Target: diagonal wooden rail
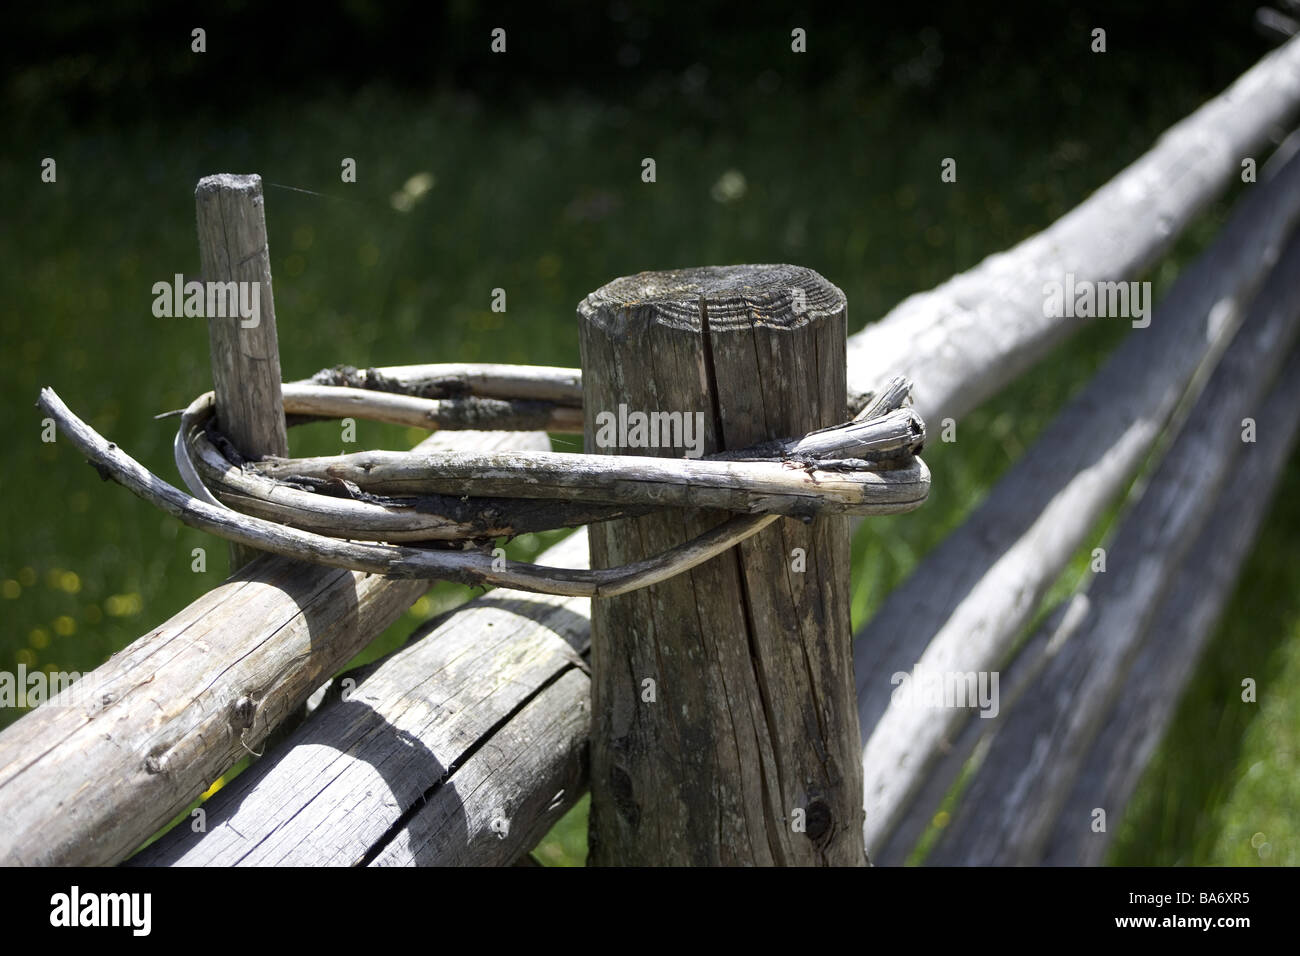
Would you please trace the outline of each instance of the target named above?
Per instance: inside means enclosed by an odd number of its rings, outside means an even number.
[[[1120,494],[1160,436],[1190,386],[1198,388],[1232,338],[1246,309],[1300,218],[1300,157],[1292,157],[1274,178],[1247,191],[1213,244],[1182,273],[1146,329],[1134,329],[1093,379],[1003,477],[965,523],[925,557],[909,579],[892,592],[865,629],[856,660],[861,720],[871,730],[864,745],[868,846],[882,843],[943,750],[945,739],[957,734],[970,712],[956,708],[933,710],[895,706],[893,675],[915,671],[938,675],[994,672],[1010,652],[1047,591],[1112,500]]]

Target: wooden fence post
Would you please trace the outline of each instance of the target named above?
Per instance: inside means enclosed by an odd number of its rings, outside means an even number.
[[[202,280],[208,283],[236,283],[233,300],[224,288],[216,295],[204,295],[209,324],[210,352],[218,426],[243,457],[288,456],[288,447],[281,392],[281,376],[261,178],[257,175],[218,174],[202,178],[195,191]],[[258,552],[231,544],[231,572],[255,558]],[[228,306],[232,303],[254,306],[247,318]],[[213,315],[210,304],[225,302],[224,315]]]
[[[852,662],[849,601],[850,541],[846,518],[782,519],[732,550],[660,585],[592,603],[592,794],[589,861],[594,865],[863,865],[862,778]],[[579,304],[587,452],[675,457],[712,453],[836,424],[846,419],[846,301],[841,291],[812,270],[785,265],[717,267],[641,274],[613,281]],[[719,512],[676,510],[589,526],[593,569],[639,560],[699,533],[723,519]]]

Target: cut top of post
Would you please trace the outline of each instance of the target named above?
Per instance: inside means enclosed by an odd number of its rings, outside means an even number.
[[[262,191],[260,174],[241,174],[219,173],[205,176],[200,179],[196,187],[196,192],[240,191],[260,196]]]
[[[847,299],[841,290],[812,269],[785,264],[748,264],[640,273],[616,279],[587,296],[577,307],[580,317],[612,332],[623,331],[629,325],[657,324],[685,331],[726,331],[739,327],[795,328],[815,319],[844,313]]]

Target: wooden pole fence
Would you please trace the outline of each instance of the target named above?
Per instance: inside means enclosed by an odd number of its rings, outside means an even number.
[[[100,702],[85,711],[40,707],[0,733],[0,815],[9,825],[0,832],[0,861],[93,864],[120,861],[224,772],[305,694],[395,618],[423,590],[423,582],[379,579],[362,573],[317,571],[311,581],[285,578],[302,565],[269,556],[158,627],[87,676],[112,686]],[[1047,230],[927,293],[914,296],[851,339],[849,393],[870,394],[900,371],[916,382],[917,408],[937,428],[945,416],[961,417],[1078,326],[1074,321],[1044,321],[1038,289],[1068,264],[1079,279],[1128,279],[1152,262],[1238,173],[1240,158],[1261,151],[1300,104],[1300,39],[1265,57],[1228,90],[1164,135],[1148,153]],[[496,712],[491,736],[457,772],[478,760],[527,761],[538,709],[531,705]],[[444,620],[438,631],[473,645],[502,623],[479,616],[481,601]],[[573,706],[586,706],[585,677],[568,664],[565,681],[550,670],[530,683],[531,692],[555,697],[563,687]],[[281,749],[254,768],[270,783],[285,769],[289,753],[309,752],[318,763],[297,770],[314,774],[325,760],[350,762],[352,756],[318,748]],[[227,708],[249,687],[261,695],[251,726],[234,732]],[[375,782],[348,777],[319,791],[321,801],[348,801]],[[519,643],[545,630],[522,604],[507,614]],[[264,804],[267,832],[292,821],[291,801]],[[478,821],[484,809],[476,801],[501,789],[464,789],[463,818]],[[568,598],[576,644],[586,641],[585,598]],[[455,398],[457,377],[440,370],[426,397]],[[144,687],[135,678],[136,667],[173,660]],[[399,840],[420,814],[405,806],[392,832]],[[559,762],[532,781],[542,788],[563,777]],[[442,700],[445,690],[422,684],[412,662],[411,685]],[[555,387],[571,396],[576,383],[561,369]],[[228,787],[208,802],[211,811],[230,804]],[[519,807],[532,806],[537,794],[514,788]],[[184,660],[202,660],[201,670],[182,674]],[[213,833],[176,835],[201,845]],[[406,698],[393,692],[390,707],[399,711]],[[170,764],[153,759],[168,753],[185,757]],[[542,802],[550,820],[556,804]]]

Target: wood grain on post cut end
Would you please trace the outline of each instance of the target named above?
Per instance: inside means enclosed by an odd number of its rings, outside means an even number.
[[[592,819],[590,859],[593,864],[863,864],[861,774],[849,635],[849,539],[846,519],[825,516],[808,523],[782,518],[735,548],[683,574],[634,594],[593,601]],[[616,448],[597,438],[600,416],[620,409],[680,414],[700,423],[702,455],[737,449],[841,423],[847,418],[845,377],[846,303],[841,291],[810,269],[780,265],[719,267],[643,274],[616,280],[586,298],[578,309],[581,333],[586,449],[597,453],[681,458],[681,448],[637,445],[631,432]],[[665,509],[650,515],[588,527],[593,568],[622,564],[665,549],[718,523],[718,511]],[[654,703],[645,699],[647,677],[654,680]]]
[[[614,334],[647,322],[687,331],[700,331],[703,323],[713,332],[760,326],[795,328],[810,320],[845,313],[846,300],[842,291],[810,268],[779,264],[700,267],[660,272],[644,272],[616,279],[586,297],[578,308],[580,317]]]

